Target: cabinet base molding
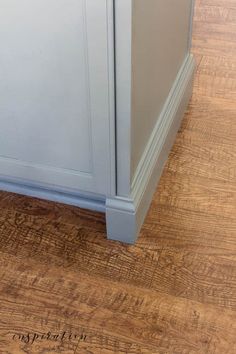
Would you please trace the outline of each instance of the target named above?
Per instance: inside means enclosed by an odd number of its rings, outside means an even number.
[[[35,184],[30,184],[26,180],[25,184],[16,180],[12,178],[6,181],[0,177],[0,190],[14,193],[28,196],[37,198],[61,203],[71,205],[78,207],[100,212],[105,212],[105,198],[96,195],[96,197],[91,194],[83,193],[79,193],[74,191],[64,190],[54,190],[56,186],[49,186],[47,189],[44,185],[40,186]]]
[[[157,121],[156,125],[141,159],[133,180],[131,188],[130,198],[124,198],[120,196],[112,198],[106,200],[106,214],[108,239],[110,239],[133,244],[137,238],[151,203],[151,201],[170,151],[181,123],[182,119],[192,93],[193,78],[195,69],[195,61],[192,55],[188,55],[181,68],[161,114]]]

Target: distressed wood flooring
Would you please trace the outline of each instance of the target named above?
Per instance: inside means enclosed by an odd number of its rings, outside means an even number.
[[[195,80],[193,97],[176,140],[136,246],[126,245],[106,240],[104,215],[72,207],[2,192],[0,194],[0,354],[59,354],[158,354],[236,354],[236,0],[197,0],[194,25],[193,48],[198,64]]]

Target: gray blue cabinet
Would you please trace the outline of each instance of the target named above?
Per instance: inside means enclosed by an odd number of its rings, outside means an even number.
[[[35,196],[105,212],[109,238],[131,243],[135,241],[142,225],[159,178],[178,129],[191,94],[194,69],[194,60],[190,52],[193,1],[186,0],[36,0],[0,0],[0,189]]]

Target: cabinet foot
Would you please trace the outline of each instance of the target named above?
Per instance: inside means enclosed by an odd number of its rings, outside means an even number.
[[[131,199],[119,198],[115,198],[113,199],[108,199],[106,203],[106,215],[107,231],[107,235],[108,239],[115,240],[131,244],[135,243],[137,239],[141,226],[138,222],[137,215],[134,204]]]

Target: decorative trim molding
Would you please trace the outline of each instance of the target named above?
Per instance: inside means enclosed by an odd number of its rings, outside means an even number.
[[[103,198],[99,198],[96,194],[96,199],[89,195],[84,194],[80,194],[73,192],[61,191],[61,192],[32,185],[21,184],[17,182],[0,181],[0,190],[24,195],[37,198],[61,203],[75,206],[100,212],[105,212],[105,201]]]
[[[150,205],[152,197],[162,172],[170,150],[173,144],[186,108],[192,93],[192,86],[195,67],[195,61],[192,55],[189,53],[180,70],[162,111],[161,116],[157,119],[157,123],[144,152],[137,169],[132,183],[131,194],[129,198],[122,198],[118,196],[112,199],[108,199],[106,203],[107,222],[108,238],[130,243],[134,243],[137,237]]]

